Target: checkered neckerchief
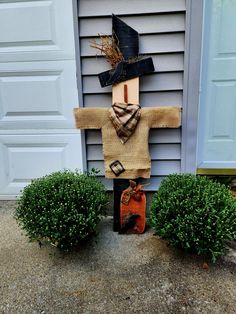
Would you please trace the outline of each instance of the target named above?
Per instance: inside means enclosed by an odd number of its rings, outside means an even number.
[[[109,117],[111,120],[119,138],[123,145],[126,142],[133,133],[139,121],[141,113],[141,107],[138,105],[134,104],[118,103],[114,103],[110,109],[109,110]]]

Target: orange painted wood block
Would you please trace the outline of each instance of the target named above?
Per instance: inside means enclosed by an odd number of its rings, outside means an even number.
[[[143,190],[143,186],[131,180],[130,181],[130,187],[123,191],[121,196],[120,209],[120,229],[119,233],[142,233],[145,231],[146,219],[146,196]]]

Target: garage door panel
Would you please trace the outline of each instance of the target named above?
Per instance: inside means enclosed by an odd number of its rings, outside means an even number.
[[[0,34],[0,58],[4,61],[22,61],[44,59],[44,60],[55,59],[74,58],[74,51],[73,24],[68,22],[68,20],[73,20],[72,1],[64,0],[34,0],[32,1],[5,1],[0,4],[0,19],[1,23]]]
[[[74,60],[67,61],[54,62],[10,63],[0,64],[0,128],[9,127],[12,129],[29,128],[74,128],[73,108],[77,106],[77,102],[76,69]]]
[[[20,190],[26,186],[30,181],[32,179],[40,177],[55,171],[66,169],[77,169],[82,163],[80,152],[76,148],[80,141],[80,136],[78,131],[77,134],[65,134],[55,135],[51,134],[13,135],[0,135],[0,160],[1,164],[0,173],[0,194],[4,195],[11,194],[15,195],[19,194]]]
[[[74,30],[74,18],[77,14],[73,10],[73,0],[0,0],[0,133],[0,199],[14,199],[27,184],[33,179],[65,168],[73,170],[83,167],[81,133],[75,129],[73,113],[73,108],[78,106],[78,96],[76,70]]]
[[[41,44],[42,45],[55,44],[55,33],[53,29],[53,19],[52,8],[53,4],[52,1],[43,1],[27,2],[23,1],[16,3],[4,3],[0,5],[0,17],[1,23],[4,28],[5,32],[2,31],[0,34],[0,47],[9,46],[9,48],[15,46],[26,46],[28,42],[29,46]],[[32,27],[33,26],[34,30],[32,33]]]

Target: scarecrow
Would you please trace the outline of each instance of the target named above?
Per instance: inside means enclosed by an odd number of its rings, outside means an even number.
[[[149,153],[148,141],[150,128],[176,128],[180,126],[181,120],[181,107],[161,107],[141,108],[139,101],[139,77],[154,71],[152,58],[140,58],[139,53],[139,37],[136,31],[113,14],[112,16],[112,37],[106,36],[101,36],[101,44],[94,42],[92,46],[102,51],[111,65],[112,69],[99,74],[99,80],[102,87],[112,85],[112,104],[111,108],[75,108],[74,112],[77,128],[86,129],[101,129],[102,137],[105,172],[105,178],[114,179],[114,183],[121,179],[127,179],[150,178],[151,165],[151,161]],[[122,216],[122,209],[120,214],[123,222],[120,229],[126,230],[124,224],[124,220],[129,224],[132,220],[136,221],[140,220],[140,214],[136,211],[134,212],[129,204],[126,204],[130,208],[125,210],[127,218]],[[129,190],[131,195],[129,202],[135,199],[136,192],[134,184],[130,184]],[[135,230],[135,226],[131,228],[134,232],[142,232],[139,230]],[[145,219],[145,213],[142,209],[142,219]],[[146,199],[142,198],[144,204],[146,205]],[[140,194],[141,187],[139,186],[138,190]],[[121,190],[119,196],[121,196]]]

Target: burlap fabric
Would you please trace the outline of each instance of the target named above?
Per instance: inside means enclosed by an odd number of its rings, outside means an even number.
[[[133,179],[141,177],[144,178],[150,178],[151,161],[150,159],[148,143],[149,132],[150,128],[178,128],[181,123],[181,107],[156,107],[154,108],[141,108],[141,118],[133,134],[125,144],[121,143],[115,129],[110,121],[108,112],[109,108],[75,108],[74,112],[76,123],[76,127],[82,129],[101,129],[102,131],[103,150],[105,169],[105,174],[106,178],[117,178],[111,170],[109,166],[114,160],[119,160],[125,169],[125,171],[120,174],[118,178],[122,178]]]

